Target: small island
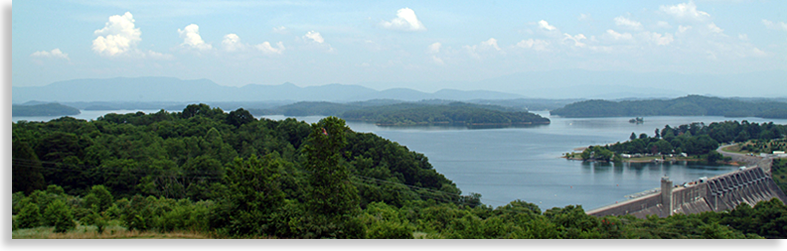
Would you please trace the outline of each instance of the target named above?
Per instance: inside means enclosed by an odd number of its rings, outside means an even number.
[[[77,115],[81,113],[79,109],[57,103],[45,103],[47,104],[25,105],[12,105],[12,116],[19,117],[46,116],[60,116]]]

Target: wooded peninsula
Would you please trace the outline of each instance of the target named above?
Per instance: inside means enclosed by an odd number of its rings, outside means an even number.
[[[685,97],[665,100],[660,99],[642,100],[629,100],[616,102],[604,100],[591,100],[576,102],[551,111],[550,114],[565,117],[610,117],[659,116],[714,116],[737,117],[754,117],[787,119],[787,103],[774,101],[745,101],[729,98],[708,97],[696,95],[690,95]]]

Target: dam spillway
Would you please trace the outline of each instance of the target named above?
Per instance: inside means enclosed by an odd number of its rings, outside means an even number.
[[[657,193],[648,195],[611,205],[588,211],[588,215],[600,216],[613,215],[625,215],[629,214],[639,218],[644,218],[649,215],[656,215],[660,217],[665,217],[675,214],[692,214],[710,211],[719,212],[733,209],[741,203],[746,203],[752,206],[759,202],[777,198],[783,202],[787,201],[787,195],[781,191],[769,175],[761,167],[751,167],[703,180],[679,186],[673,186],[671,181],[666,176],[661,179],[661,191]]]

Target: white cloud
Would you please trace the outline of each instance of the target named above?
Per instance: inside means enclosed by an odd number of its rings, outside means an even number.
[[[408,31],[425,31],[426,27],[419,21],[413,10],[409,8],[402,8],[397,11],[397,17],[389,21],[383,21],[379,24],[387,29],[399,30]]]
[[[281,41],[276,44],[277,46],[276,48],[272,47],[270,43],[266,41],[262,43],[255,46],[256,48],[266,54],[282,54],[282,53],[285,49],[282,42]]]
[[[234,51],[241,50],[246,46],[240,42],[240,39],[238,35],[233,33],[234,34],[229,34],[225,35],[222,41],[222,45],[223,45],[226,51],[230,51],[230,52]]]
[[[434,63],[440,65],[444,65],[444,61],[441,58],[434,55],[432,55],[432,59]]]
[[[439,53],[442,46],[441,43],[437,42],[434,43],[428,46],[428,52],[431,53]]]
[[[663,35],[659,33],[653,32],[644,32],[642,33],[646,38],[647,40],[652,42],[655,43],[660,46],[663,45],[668,45],[674,41],[674,37],[671,33],[666,33]]]
[[[63,59],[70,60],[67,53],[63,53],[59,48],[56,48],[50,51],[37,51],[31,54],[32,57],[55,58],[59,58]]]
[[[497,43],[497,40],[493,38],[490,38],[489,40],[481,42],[480,44],[482,48],[486,49],[489,48],[495,49],[495,50],[499,51],[501,50]]]
[[[671,15],[679,19],[687,19],[699,21],[703,21],[711,16],[706,12],[697,10],[697,6],[691,0],[687,3],[683,3],[675,5],[667,6],[662,5],[659,9],[667,14]]]
[[[549,42],[544,40],[536,39],[526,39],[528,40],[523,40],[517,43],[516,46],[522,48],[532,49],[538,51],[548,51],[547,47],[549,46]]]
[[[585,44],[580,41],[588,38],[582,34],[580,34],[573,36],[567,33],[564,33],[564,38],[560,41],[563,41],[570,40],[574,42],[574,46],[579,47],[584,47],[587,45]]]
[[[678,33],[683,33],[692,28],[691,26],[687,26],[679,25],[678,29]]]
[[[462,46],[466,49],[467,49],[471,56],[478,58],[480,57],[480,52],[496,51],[497,52],[503,53],[503,52],[497,43],[497,39],[491,38],[489,39],[480,43],[480,44],[476,45],[468,46],[470,45]]]
[[[143,57],[148,57],[154,59],[166,60],[170,60],[174,58],[173,56],[169,54],[164,54],[150,50],[146,53],[142,54]]]
[[[621,16],[618,17],[614,18],[615,24],[618,26],[620,26],[635,30],[638,30],[642,29],[642,25],[640,22],[631,20]]]
[[[613,30],[612,29],[608,29],[605,35],[606,35],[612,39],[615,40],[632,40],[633,38],[633,36],[629,33],[623,33],[623,34],[616,32]]]
[[[123,54],[130,50],[134,49],[136,45],[141,39],[141,32],[139,28],[135,28],[134,20],[132,15],[129,11],[122,15],[114,15],[109,17],[109,21],[105,23],[105,27],[101,29],[94,31],[94,34],[99,36],[92,42],[92,47],[93,51],[103,56],[115,56]]]
[[[541,20],[538,22],[538,26],[543,29],[550,31],[553,31],[557,29],[555,26],[553,26],[549,25],[547,21],[543,20]]]
[[[330,44],[326,43],[324,38],[322,37],[320,33],[312,30],[312,31],[307,32],[302,38],[307,44],[311,44],[311,46],[309,47],[316,48],[322,48],[327,49],[328,52],[335,52],[335,50]]]
[[[199,34],[199,26],[195,24],[191,24],[187,26],[182,30],[178,29],[179,36],[185,40],[181,45],[182,46],[192,48],[199,50],[208,50],[213,49],[211,45],[204,42]]]
[[[739,33],[738,38],[743,41],[748,41],[749,39],[748,40],[748,35],[746,34],[740,34]]]
[[[308,39],[320,44],[324,43],[324,39],[320,34],[319,32],[312,31],[308,31],[304,36],[305,39]]]
[[[707,26],[711,32],[720,34],[723,33],[723,29],[722,29],[715,25],[715,23],[711,23]]]
[[[278,26],[280,27],[276,27],[272,28],[272,30],[274,33],[283,34],[287,34],[289,33],[286,27],[282,26]]]
[[[787,31],[787,23],[783,22],[781,22],[775,23],[775,22],[764,19],[762,19],[762,23],[768,28],[770,29]]]

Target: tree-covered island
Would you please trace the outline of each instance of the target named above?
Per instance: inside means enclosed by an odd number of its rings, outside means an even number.
[[[254,114],[282,114],[288,116],[304,116],[313,115],[336,116],[349,121],[358,121],[374,123],[380,126],[410,126],[431,125],[464,126],[471,128],[489,128],[510,127],[549,124],[550,120],[529,112],[516,108],[458,102],[450,102],[437,100],[417,102],[399,102],[387,100],[369,101],[343,104],[326,102],[301,102],[266,110],[249,110]]]
[[[77,115],[81,113],[79,109],[57,103],[45,103],[47,104],[23,105],[12,105],[12,116],[24,117],[37,116],[60,116]]]

